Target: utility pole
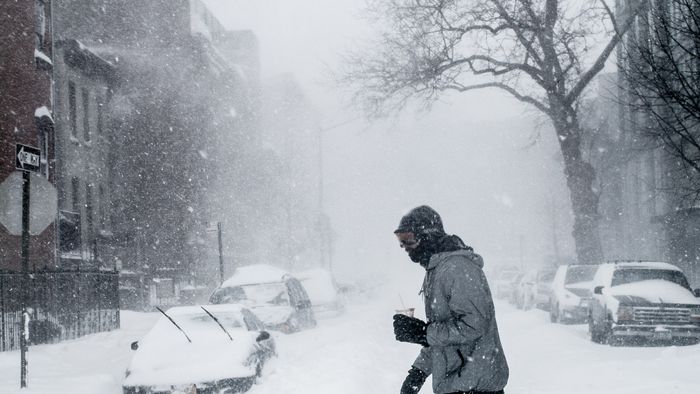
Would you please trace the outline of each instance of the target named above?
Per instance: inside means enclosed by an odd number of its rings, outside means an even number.
[[[222,249],[222,224],[219,220],[217,223],[218,242],[219,262],[220,279],[220,283],[224,283],[224,263]]]

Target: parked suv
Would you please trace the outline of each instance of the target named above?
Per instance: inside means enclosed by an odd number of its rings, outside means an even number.
[[[625,338],[645,339],[662,342],[697,343],[700,339],[700,290],[692,291],[682,271],[674,265],[660,262],[619,262],[600,265],[593,280],[593,294],[589,310],[589,332],[591,340],[598,343],[616,343]]]
[[[589,303],[592,293],[592,280],[599,265],[563,265],[558,267],[552,283],[552,288],[550,298],[550,318],[551,322],[566,323],[585,322],[588,315]]]

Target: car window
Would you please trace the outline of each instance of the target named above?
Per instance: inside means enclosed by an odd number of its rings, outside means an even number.
[[[237,286],[238,287],[226,287],[218,289],[214,292],[210,298],[210,303],[215,304],[225,304],[236,303],[246,299],[246,295],[243,289]]]
[[[550,282],[553,280],[555,273],[554,271],[540,271],[537,276],[537,281],[540,282]]]
[[[591,265],[589,266],[573,266],[568,268],[566,274],[565,280],[565,284],[579,283],[583,282],[587,282],[592,280],[596,272],[597,266],[595,265]]]
[[[248,330],[253,331],[259,331],[264,329],[264,325],[252,312],[247,309],[242,309],[241,311],[243,318]]]
[[[524,273],[519,273],[521,274],[516,275],[513,279],[511,283],[515,284],[516,285],[520,283],[525,275]]]
[[[287,281],[287,285],[289,289],[293,299],[294,303],[297,304],[304,302],[308,302],[309,298],[304,288],[299,280],[295,278],[289,278]]]
[[[617,269],[614,273],[612,279],[611,286],[615,286],[648,280],[663,280],[678,284],[690,290],[690,287],[687,280],[682,272],[673,270],[650,269],[626,268],[624,269]]]

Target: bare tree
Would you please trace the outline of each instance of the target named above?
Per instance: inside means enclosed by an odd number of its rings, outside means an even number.
[[[643,141],[653,146],[661,146],[676,160],[667,170],[673,182],[665,188],[686,203],[693,203],[700,199],[700,0],[666,0],[657,2],[645,12],[648,17],[637,22],[636,34],[628,40],[623,61],[625,94],[632,114],[645,120],[646,124],[632,130],[646,137]]]
[[[349,69],[341,81],[361,85],[354,97],[370,115],[381,115],[401,109],[411,98],[422,98],[429,104],[446,91],[466,92],[478,89],[493,88],[505,91],[517,99],[536,108],[550,119],[559,141],[575,219],[573,234],[580,263],[596,263],[602,256],[598,227],[597,196],[592,186],[596,170],[581,156],[581,131],[576,108],[584,90],[601,70],[623,35],[627,31],[643,0],[622,11],[622,20],[618,22],[614,11],[602,0],[571,1],[541,0],[375,0],[369,6],[369,14],[384,26],[375,52],[360,52],[349,55]]]

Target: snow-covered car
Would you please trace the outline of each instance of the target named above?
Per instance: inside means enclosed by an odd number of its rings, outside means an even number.
[[[495,281],[496,297],[500,299],[509,299],[515,290],[513,286],[513,281],[520,273],[520,271],[516,269],[505,269],[498,273]]]
[[[535,302],[535,289],[536,271],[532,270],[523,274],[517,282],[516,286],[514,289],[514,303],[517,308],[526,310],[531,309]]]
[[[525,273],[520,272],[522,273],[518,273],[515,277],[514,276],[511,282],[511,286],[512,290],[509,295],[508,298],[509,303],[517,306],[518,299],[519,293],[518,288],[519,290],[521,280],[522,280],[525,275]]]
[[[237,268],[233,275],[218,287],[211,295],[209,301],[212,304],[240,303],[251,309],[265,324],[266,329],[275,330],[285,333],[291,333],[316,326],[315,317],[308,294],[299,280],[282,269],[268,265],[259,264],[241,267]]]
[[[550,299],[550,318],[551,322],[568,323],[585,322],[588,315],[588,307],[592,292],[592,280],[599,265],[563,265],[558,267],[552,283],[552,287]]]
[[[126,371],[123,386],[123,394],[200,393],[233,393],[247,391],[261,374],[264,366],[269,359],[276,356],[275,342],[268,332],[263,330],[263,323],[249,310],[238,304],[175,307],[168,309],[147,334],[140,341],[132,343],[132,349],[136,350]]]
[[[693,343],[700,341],[700,306],[699,291],[691,289],[685,276],[681,270],[673,265],[661,262],[619,262],[601,264],[593,278],[593,294],[589,309],[589,332],[591,340],[598,343],[617,343],[626,338],[645,339],[660,342]]]
[[[556,272],[555,268],[547,267],[538,269],[536,275],[534,291],[534,305],[538,308],[547,311],[550,309],[550,297],[552,290],[552,283]]]
[[[527,310],[536,307],[544,309],[548,309],[549,303],[549,298],[551,291],[551,283],[554,276],[554,270],[546,267],[527,271],[520,280],[515,288],[515,304],[517,308]]]
[[[329,271],[321,268],[317,268],[297,273],[294,275],[300,280],[310,299],[314,313],[316,317],[331,316],[339,315],[344,311],[345,307],[342,296],[340,295],[339,288]]]

